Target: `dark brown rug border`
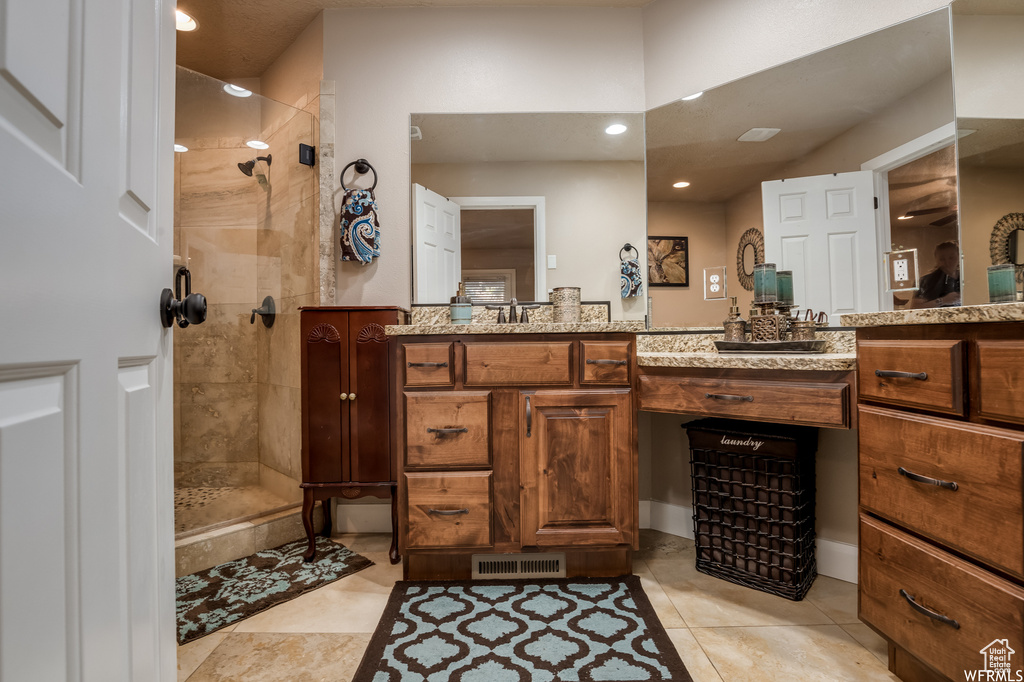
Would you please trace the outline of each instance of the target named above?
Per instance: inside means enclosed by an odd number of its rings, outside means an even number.
[[[576,578],[468,580],[448,581],[397,581],[351,682],[371,682],[376,672],[376,663],[381,660],[390,637],[391,624],[395,621],[410,587],[428,587],[432,586],[455,587],[520,584],[527,585],[607,584],[619,581],[627,585],[639,613],[649,628],[653,640],[666,660],[664,662],[672,677],[659,682],[694,682],[691,677],[668,634],[657,615],[643,587],[639,576],[633,574],[625,576],[606,578],[596,578],[584,577]]]

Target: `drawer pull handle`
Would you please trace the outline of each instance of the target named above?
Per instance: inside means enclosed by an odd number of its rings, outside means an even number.
[[[875,375],[879,377],[900,378],[910,378],[925,381],[928,376],[926,372],[915,373],[899,371],[883,370],[879,370],[875,369]]]
[[[742,401],[753,402],[753,396],[744,396],[724,394],[705,393],[703,397],[712,399],[732,401]]]
[[[465,508],[456,510],[437,510],[432,508],[427,510],[428,514],[431,514],[445,516],[452,516],[469,513],[469,509]]]
[[[931,610],[917,603],[913,596],[909,595],[904,589],[900,589],[900,595],[917,611],[933,619],[948,625],[956,629],[960,629],[960,624],[955,620],[946,616]]]
[[[531,401],[530,396],[526,396],[526,428],[527,426],[526,435],[527,437],[531,437],[532,427],[532,412]]]
[[[435,433],[443,435],[445,434],[464,433],[468,433],[468,428],[464,427],[460,428],[433,428],[429,427],[426,429],[428,433]]]
[[[407,362],[408,367],[431,367],[435,368],[442,367],[448,367],[448,362],[447,361],[443,362]]]
[[[959,490],[956,482],[945,481],[925,476],[911,472],[900,466],[897,471],[903,476],[911,480],[918,482],[938,486],[953,491]]]
[[[604,365],[626,365],[629,363],[625,360],[601,359],[587,359],[585,364]]]

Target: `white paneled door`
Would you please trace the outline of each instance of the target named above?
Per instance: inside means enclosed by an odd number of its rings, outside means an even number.
[[[162,328],[158,314],[161,289],[171,284],[173,190],[174,3],[163,0],[0,0],[0,399],[0,682],[149,682],[175,679],[171,332]]]
[[[851,172],[764,182],[762,190],[766,262],[775,263],[778,270],[792,270],[795,303],[801,310],[825,311],[834,325],[842,313],[878,311],[878,253],[874,212],[873,175],[871,171]]]
[[[414,183],[414,245],[413,272],[414,284],[413,301],[419,303],[447,303],[456,293],[461,277],[461,236],[460,225],[461,207],[456,203],[424,187]]]

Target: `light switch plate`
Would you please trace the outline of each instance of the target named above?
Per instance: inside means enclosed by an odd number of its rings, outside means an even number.
[[[556,269],[556,255],[547,255],[547,269]]]
[[[885,252],[885,260],[888,284],[887,292],[912,291],[918,289],[918,266],[917,249],[908,249],[908,250]]]
[[[704,268],[704,300],[724,300],[727,296],[726,266],[715,266],[717,267]]]

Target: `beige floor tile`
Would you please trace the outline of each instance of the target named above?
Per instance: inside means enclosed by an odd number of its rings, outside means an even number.
[[[691,563],[668,559],[648,559],[647,564],[689,628],[705,627],[832,624],[832,620],[813,604],[806,600],[798,602],[699,573]]]
[[[690,630],[725,682],[747,682],[755,678],[760,682],[790,682],[797,680],[804,682],[867,682],[877,680],[897,680],[878,659],[858,643],[838,625],[813,625],[809,626],[701,628]]]
[[[633,559],[633,573],[640,577],[642,587],[648,598],[663,627],[667,629],[674,628],[683,628],[687,627],[685,622],[679,614],[674,605],[644,561]]]
[[[188,680],[188,682],[306,682],[320,682],[324,680],[350,680],[358,666],[369,640],[369,635],[351,634],[322,634],[234,633],[229,634]]]
[[[667,633],[675,646],[678,653],[694,682],[722,682],[722,678],[689,629],[666,629]]]
[[[688,539],[651,529],[641,529],[640,534],[640,547],[633,557],[643,560],[648,559],[675,559],[692,563],[696,560],[693,540]]]
[[[363,554],[367,552],[388,552],[391,545],[391,533],[335,533],[331,539],[342,544],[356,552]]]
[[[818,576],[804,599],[816,606],[838,624],[855,624],[860,622],[857,616],[857,584],[851,583],[826,576]]]
[[[348,581],[358,579],[358,573],[304,594],[290,601],[280,604],[240,622],[236,628],[236,632],[319,633],[372,633],[376,627],[386,605],[390,591],[359,589]]]
[[[887,666],[888,664],[888,646],[886,640],[879,635],[864,623],[852,623],[848,624],[841,624],[841,627],[857,641]]]
[[[177,654],[177,676],[178,682],[185,682],[216,648],[236,626],[232,625],[223,629],[187,643],[178,647]]]

